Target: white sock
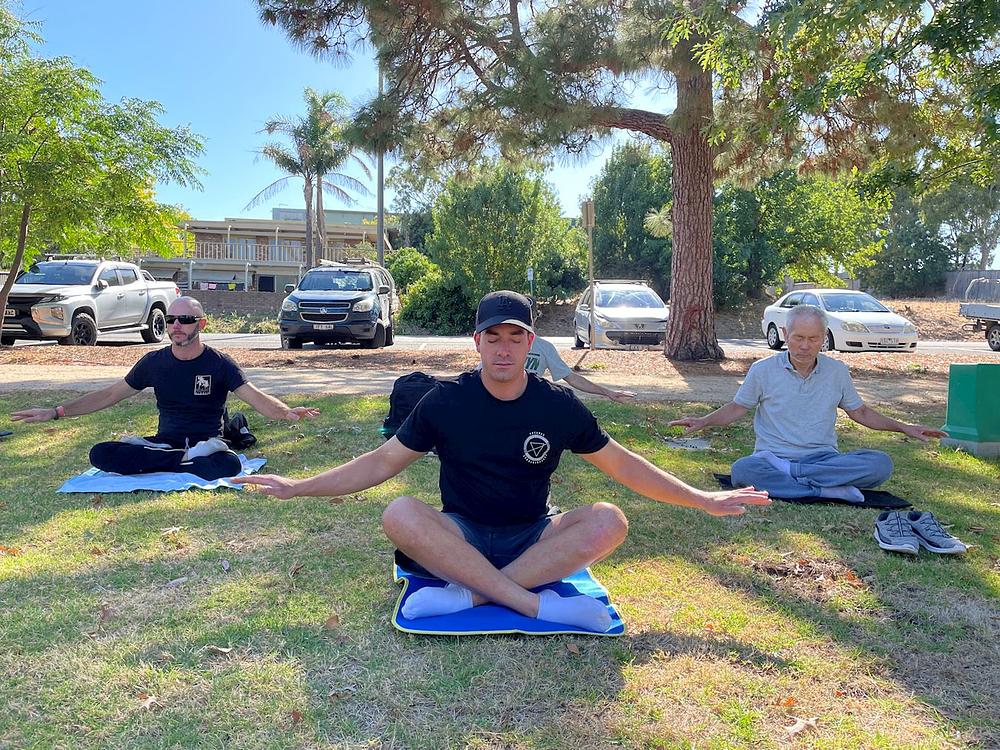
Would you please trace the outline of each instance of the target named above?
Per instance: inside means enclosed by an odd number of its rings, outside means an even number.
[[[853,486],[848,486],[840,486],[824,487],[820,488],[820,497],[832,498],[845,500],[852,503],[863,503],[865,500],[863,493],[857,488]]]
[[[472,593],[469,589],[449,582],[445,587],[424,587],[408,597],[401,610],[404,617],[412,619],[448,614],[473,607]]]
[[[567,597],[561,597],[554,590],[546,589],[539,593],[539,607],[537,619],[563,624],[574,625],[591,631],[604,633],[610,627],[611,619],[606,606],[598,600],[590,596],[582,595]]]
[[[764,459],[773,467],[778,470],[787,475],[791,476],[790,465],[790,461],[779,457],[770,451],[763,450],[755,452],[752,456]]]
[[[210,438],[210,439],[198,442],[193,446],[187,449],[182,461],[187,462],[199,457],[207,456],[216,453],[229,450],[229,446],[220,438]]]

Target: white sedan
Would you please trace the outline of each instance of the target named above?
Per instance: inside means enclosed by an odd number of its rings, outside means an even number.
[[[820,307],[826,312],[829,324],[823,350],[859,351],[863,350],[908,351],[916,348],[918,339],[917,328],[912,322],[892,311],[867,293],[842,289],[810,289],[790,292],[765,308],[761,326],[769,347],[778,350],[782,348],[786,334],[784,330],[786,316],[793,307],[800,304],[811,304]]]
[[[663,344],[669,312],[669,308],[653,290],[642,281],[595,281],[594,332],[594,348],[636,348]],[[575,346],[580,347],[589,346],[591,326],[590,307],[590,288],[581,297],[576,309],[574,319]]]

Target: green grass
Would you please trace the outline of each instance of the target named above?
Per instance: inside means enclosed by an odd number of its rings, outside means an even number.
[[[336,503],[324,498],[282,502],[249,493],[56,495],[57,486],[85,467],[89,445],[125,431],[149,434],[156,420],[151,402],[139,401],[60,423],[21,427],[0,444],[0,605],[0,747],[25,748],[673,748],[913,748],[994,747],[1000,744],[998,650],[1000,641],[998,464],[859,428],[842,430],[842,447],[875,447],[890,451],[898,469],[888,488],[937,514],[958,536],[977,545],[965,558],[901,557],[881,552],[870,537],[875,512],[843,507],[776,505],[737,519],[717,519],[645,500],[614,484],[577,457],[566,455],[553,486],[553,500],[565,509],[601,499],[617,502],[632,520],[627,543],[594,570],[608,586],[628,625],[623,638],[427,638],[399,634],[389,621],[397,590],[390,577],[391,551],[379,528],[381,509],[402,492],[435,500],[438,463],[427,457],[387,484]],[[296,426],[250,417],[271,470],[299,476],[340,463],[381,443],[376,430],[387,406],[384,398],[323,398],[321,418]],[[687,404],[624,406],[596,402],[593,407],[612,436],[686,480],[703,487],[752,445],[749,421],[712,434],[712,449],[699,453],[667,448],[668,419],[706,407]],[[0,413],[59,397],[49,393],[4,395]],[[797,716],[818,719],[817,726],[788,741],[784,730]],[[942,414],[920,416],[939,425]],[[323,626],[336,613],[340,624]]]

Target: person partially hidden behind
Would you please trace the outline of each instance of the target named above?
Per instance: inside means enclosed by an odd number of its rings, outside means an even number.
[[[820,353],[828,327],[826,312],[814,305],[798,305],[787,314],[785,330],[788,351],[753,363],[732,401],[704,417],[686,417],[668,423],[686,427],[685,435],[708,427],[729,425],[754,408],[755,452],[736,461],[731,468],[733,486],[753,486],[779,498],[822,497],[857,503],[865,502],[861,490],[875,487],[886,481],[894,470],[891,458],[882,451],[862,449],[839,453],[835,425],[838,407],[844,410],[853,421],[875,430],[900,432],[923,442],[948,435],[943,431],[924,426],[896,421],[865,405],[855,389],[847,365]]]
[[[165,317],[171,346],[145,354],[121,381],[56,407],[28,409],[12,413],[12,420],[31,423],[87,414],[107,408],[149,387],[153,387],[159,414],[157,434],[148,438],[132,437],[96,444],[90,451],[91,464],[100,470],[128,475],[155,472],[186,472],[210,480],[235,476],[241,472],[241,461],[221,438],[226,400],[230,391],[265,416],[274,419],[297,420],[318,415],[319,410],[308,407],[289,407],[278,399],[264,393],[248,382],[238,365],[228,356],[204,344],[199,337],[207,322],[201,304],[191,297],[179,297],[170,304]]]
[[[441,512],[412,496],[397,497],[385,508],[382,521],[386,536],[415,564],[415,573],[424,570],[448,582],[447,586],[423,588],[408,599],[402,613],[411,619],[451,613],[489,602],[499,603],[527,616],[603,633],[611,623],[605,604],[589,596],[561,597],[550,588],[534,594],[530,589],[554,582],[611,554],[626,538],[628,523],[621,509],[604,501],[548,516],[550,478],[567,448],[627,487],[658,502],[699,509],[714,515],[738,515],[749,505],[769,505],[767,493],[749,489],[707,493],[689,486],[613,441],[572,391],[524,371],[534,334],[528,299],[511,291],[487,294],[479,304],[474,339],[483,366],[427,393],[394,436],[377,449],[317,476],[296,480],[270,475],[243,477],[235,480],[278,498],[348,495],[385,482],[434,447],[440,459]]]

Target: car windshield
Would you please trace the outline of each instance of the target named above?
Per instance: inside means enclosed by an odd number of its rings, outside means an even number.
[[[821,295],[823,305],[827,311],[834,312],[890,312],[887,308],[870,295],[863,293],[838,293]]]
[[[371,276],[365,271],[337,270],[335,271],[311,272],[306,275],[299,284],[299,290],[304,291],[372,291]]]
[[[66,285],[83,285],[90,284],[97,266],[93,264],[70,264],[63,262],[50,261],[34,264],[17,277],[16,283],[25,284]]]
[[[665,305],[655,293],[648,289],[603,289],[598,291],[597,298],[597,306],[605,308],[661,308]]]

